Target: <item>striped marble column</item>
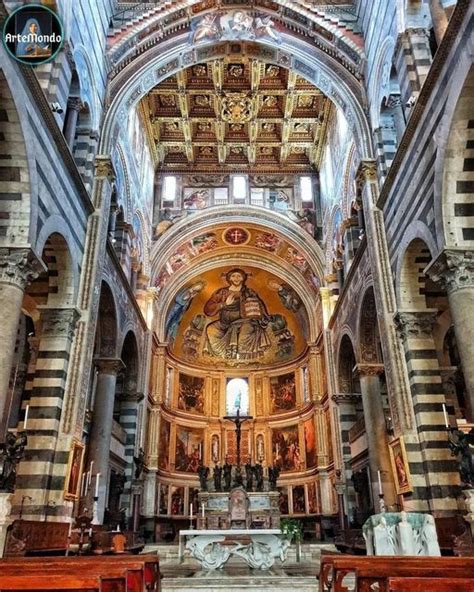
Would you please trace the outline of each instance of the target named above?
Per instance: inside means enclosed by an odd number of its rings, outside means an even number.
[[[402,106],[405,112],[406,119],[411,113],[414,107],[407,107],[407,103],[412,96],[417,97],[429,71],[432,62],[432,58],[427,30],[419,28],[409,28],[398,36],[394,59],[401,95]]]
[[[333,396],[332,399],[337,403],[339,415],[339,425],[341,437],[344,472],[346,487],[345,500],[346,498],[347,508],[354,507],[356,502],[355,492],[353,488],[351,479],[352,475],[351,452],[351,448],[349,436],[349,429],[353,426],[357,419],[356,406],[361,404],[361,394],[341,393]]]
[[[413,481],[413,494],[409,499],[410,507],[419,511],[444,512],[457,510],[456,498],[459,492],[459,478],[457,468],[449,450],[442,406],[445,402],[445,398],[436,349],[432,334],[438,311],[434,308],[420,311],[401,311],[396,314],[395,321],[404,344],[417,432],[417,439],[406,436],[406,447],[409,465]]]
[[[9,389],[10,374],[14,358],[15,347],[24,293],[27,284],[37,277],[43,266],[30,249],[0,249],[0,309],[2,313],[2,321],[0,325],[0,342],[2,346],[2,354],[0,358],[0,440],[2,440],[5,432],[8,420],[9,401],[7,400]]]
[[[143,393],[126,393],[121,396],[120,415],[119,423],[126,433],[125,456],[126,467],[125,472],[126,480],[124,493],[122,495],[122,505],[126,507],[130,507],[132,484],[135,478],[135,470],[134,457],[137,453],[136,448],[136,443],[138,420],[139,406],[144,397]]]
[[[439,282],[447,292],[456,339],[461,359],[464,378],[467,390],[466,400],[468,420],[474,423],[474,290],[474,251],[469,251],[462,248],[457,249],[451,248],[443,251],[428,267],[424,272],[434,281]]]
[[[15,506],[23,496],[31,496],[25,513],[36,517],[44,515],[45,508],[49,503],[51,515],[60,514],[63,503],[63,493],[70,448],[70,439],[60,437],[60,423],[69,363],[69,357],[79,313],[75,307],[50,307],[43,305],[38,307],[41,317],[41,329],[34,376],[29,401],[29,408],[27,428],[28,442],[24,458],[19,468],[16,486]]]

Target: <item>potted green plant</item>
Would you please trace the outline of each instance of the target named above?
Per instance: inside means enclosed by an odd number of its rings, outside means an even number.
[[[282,518],[280,525],[281,532],[287,536],[290,542],[296,542],[296,558],[299,563],[301,556],[301,543],[303,532],[303,527],[302,522],[296,519],[290,518]]]

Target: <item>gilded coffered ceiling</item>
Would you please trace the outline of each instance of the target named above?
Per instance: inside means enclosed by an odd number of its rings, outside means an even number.
[[[157,166],[163,170],[178,171],[209,171],[308,172],[318,168],[325,139],[327,123],[332,109],[330,100],[320,91],[295,73],[279,66],[240,56],[195,65],[172,76],[155,87],[143,100],[141,105]]]

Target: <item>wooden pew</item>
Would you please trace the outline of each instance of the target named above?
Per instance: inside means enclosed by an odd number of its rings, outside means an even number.
[[[474,579],[474,558],[432,557],[422,557],[366,556],[330,555],[323,555],[321,561],[321,568],[319,577],[321,589],[326,592],[348,592],[348,588],[343,582],[344,578],[351,574],[356,578],[357,592],[372,592],[374,583],[379,585],[379,592],[388,592],[388,581],[390,577],[404,578],[408,577],[427,578],[469,578]],[[430,590],[429,585],[426,590]]]
[[[36,573],[40,574],[49,573],[55,576],[62,573],[101,576],[107,576],[112,575],[126,577],[127,589],[130,591],[143,592],[143,590],[154,591],[160,591],[160,583],[159,560],[157,556],[149,554],[147,555],[128,555],[65,557],[47,557],[7,558],[0,561],[0,574]]]
[[[0,576],[0,590],[3,592],[11,590],[19,590],[46,591],[50,590],[79,591],[117,592],[127,592],[126,578],[123,576],[95,576],[91,575],[81,576],[76,574],[72,575],[61,574],[47,575],[29,574],[17,575],[4,575],[3,572]]]
[[[408,577],[404,578],[389,578],[388,583],[388,592],[474,592],[474,578],[460,578],[456,579],[448,578],[439,579],[425,578],[417,578]]]

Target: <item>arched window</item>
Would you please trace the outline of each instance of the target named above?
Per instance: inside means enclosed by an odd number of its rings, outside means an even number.
[[[231,379],[228,379],[226,389],[226,411],[228,415],[236,415],[238,410],[240,410],[240,415],[248,415],[249,409],[249,392],[248,379],[244,378],[235,378]]]

